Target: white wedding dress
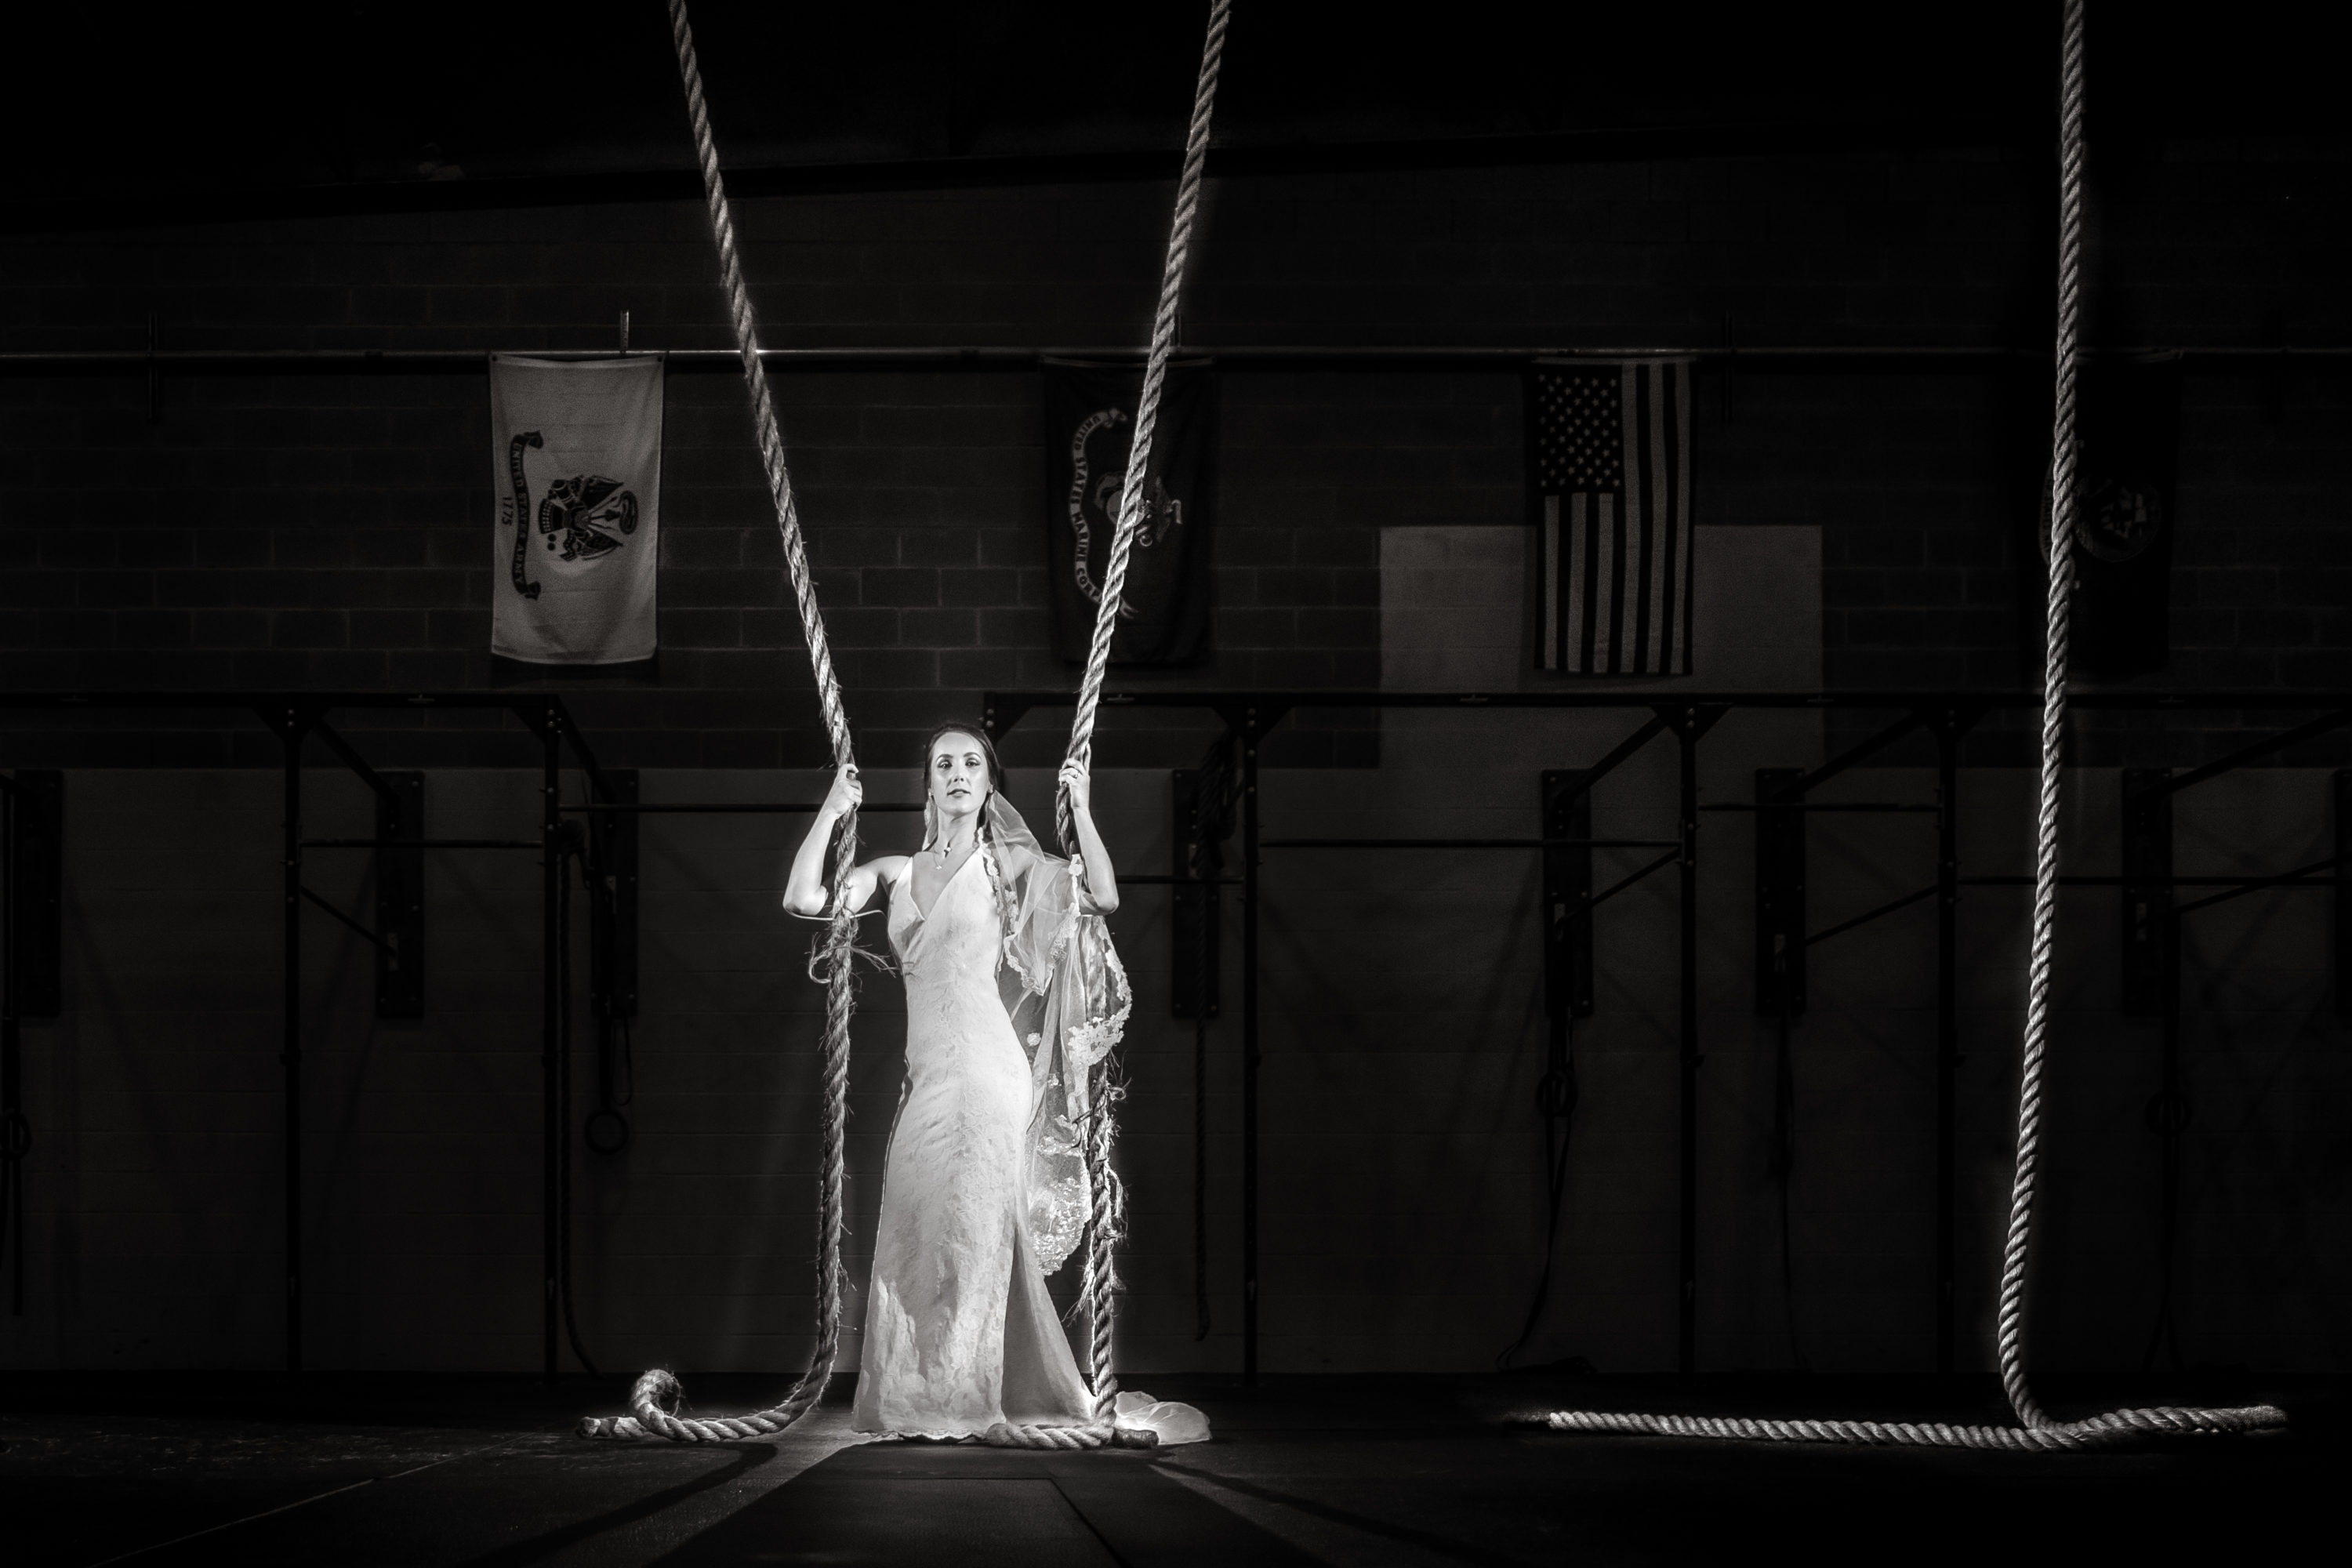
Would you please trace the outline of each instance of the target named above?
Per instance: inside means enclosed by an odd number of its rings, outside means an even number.
[[[950,879],[927,915],[915,905],[910,869],[889,890],[887,930],[904,973],[908,1006],[907,1088],[888,1148],[856,1409],[857,1429],[940,1437],[978,1435],[998,1422],[1084,1426],[1091,1401],[1047,1292],[1024,1221],[1024,1141],[1031,1110],[1031,1068],[997,988],[1003,929],[981,853],[971,855]]]
[[[982,847],[952,874],[928,914],[915,905],[910,868],[888,890],[887,929],[904,976],[908,1011],[906,1089],[887,1151],[854,1419],[857,1430],[937,1438],[977,1436],[997,1424],[1086,1426],[1093,1402],[1046,1289],[1031,1218],[1032,1124],[1040,1082],[998,986],[1005,932]],[[1166,1443],[1206,1437],[1206,1421],[1192,1408],[1122,1394],[1118,1424],[1153,1428]]]

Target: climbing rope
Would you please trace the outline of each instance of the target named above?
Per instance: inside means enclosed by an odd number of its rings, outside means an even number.
[[[622,1437],[652,1434],[684,1441],[741,1439],[782,1431],[808,1412],[824,1393],[840,1345],[845,1195],[846,1089],[853,1009],[856,912],[837,899],[813,971],[827,984],[827,1005],[822,1060],[822,1178],[816,1347],[808,1367],[782,1403],[745,1416],[684,1418],[673,1413],[681,1393],[674,1374],[659,1368],[643,1373],[631,1390],[631,1416],[583,1419],[583,1436]],[[668,0],[673,34],[734,334],[742,359],[757,437],[824,719],[837,768],[855,765],[850,731],[813,582],[719,161],[685,0]],[[845,889],[856,863],[857,837],[855,809],[843,816],[835,844],[834,887]]]
[[[1231,0],[1213,0],[1162,277],[1114,539],[1101,585],[1098,607],[1067,749],[1067,759],[1090,768],[1093,733],[1134,537],[1147,504],[1148,473],[1168,364],[1175,343],[1181,284],[1196,216]],[[1057,825],[1065,852],[1076,854],[1070,804],[1066,790],[1057,796]]]
[[[1559,1410],[1541,1418],[1554,1429],[1760,1440],[1918,1445],[2020,1450],[2082,1449],[2152,1436],[2240,1432],[2284,1425],[2284,1412],[2269,1405],[2204,1409],[2167,1407],[2122,1410],[2066,1423],[2053,1422],[2032,1396],[2025,1374],[2025,1292],[2042,1115],[2042,1078],[2048,1025],[2058,876],[2058,849],[2076,486],[2077,367],[2083,244],[2084,0],[2065,0],[2063,42],[2058,295],[2045,663],[2034,910],[2030,952],[2028,1012],[2022,1044],[2012,1196],[2003,1261],[1996,1340],[2003,1387],[2020,1426],[1665,1415]]]
[[[803,1415],[821,1397],[839,1350],[847,1073],[856,913],[837,900],[817,967],[828,984],[823,1107],[824,1165],[817,1348],[807,1371],[780,1405],[745,1416],[688,1418],[674,1414],[682,1391],[675,1375],[660,1368],[644,1373],[632,1389],[629,1417],[583,1419],[583,1436],[623,1437],[652,1434],[685,1441],[742,1439],[781,1431]],[[712,132],[685,0],[668,0],[672,26],[732,325],[743,362],[762,459],[836,766],[854,763],[846,716],[812,581]],[[1230,0],[1213,0],[1129,464],[1129,473],[1105,581],[1068,756],[1085,766],[1134,532],[1139,523],[1152,430],[1174,337],[1181,284],[1195,216]],[[1088,1369],[1094,1399],[1093,1419],[1086,1426],[1059,1428],[998,1424],[984,1437],[997,1446],[1072,1448],[1153,1442],[1151,1433],[1120,1433],[1114,1424],[1118,1383],[1110,1369],[1116,1246],[1124,1232],[1124,1194],[1111,1161],[1119,1090],[1107,1062],[1097,1067],[1086,1157],[1093,1193],[1082,1295],[1090,1318]],[[855,812],[845,815],[835,848],[835,888],[845,888],[856,860]],[[1058,800],[1057,816],[1065,851],[1076,852],[1067,790]]]
[[[1090,769],[1092,736],[1133,541],[1144,510],[1157,414],[1175,339],[1181,288],[1197,211],[1231,0],[1213,0],[1121,501],[1066,759]],[[1087,1371],[1095,1403],[1092,1423],[1077,1428],[998,1424],[984,1434],[984,1442],[1003,1447],[1087,1447],[1139,1440],[1118,1431],[1114,1420],[1118,1384],[1111,1365],[1117,1280],[1114,1254],[1124,1229],[1124,1194],[1111,1159],[1119,1090],[1108,1058],[1095,1068],[1086,1160],[1092,1196],[1081,1295],[1089,1321]],[[1066,785],[1057,792],[1056,822],[1062,847],[1075,859],[1078,853],[1071,801]]]

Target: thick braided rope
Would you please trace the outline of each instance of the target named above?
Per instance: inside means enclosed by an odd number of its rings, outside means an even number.
[[[1231,0],[1213,0],[1161,281],[1117,525],[1102,582],[1096,622],[1078,695],[1066,756],[1088,766],[1097,711],[1118,616],[1132,542],[1147,504],[1148,473],[1168,364],[1175,343],[1181,292],[1197,211]],[[1057,799],[1057,825],[1065,852],[1076,853],[1069,804],[1066,793]]]
[[[1118,1384],[1112,1365],[1113,1301],[1117,1286],[1115,1252],[1125,1233],[1126,1196],[1112,1159],[1117,1126],[1115,1109],[1124,1093],[1105,1062],[1094,1068],[1092,1112],[1085,1151],[1092,1197],[1080,1295],[1089,1304],[1088,1377],[1094,1392],[1093,1419],[1084,1426],[1043,1426],[1001,1423],[987,1430],[982,1440],[992,1446],[1072,1449],[1118,1446],[1155,1447],[1156,1433],[1117,1427],[1115,1417]]]
[[[631,1416],[583,1419],[579,1429],[587,1436],[628,1437],[656,1435],[681,1441],[740,1439],[781,1431],[807,1413],[823,1396],[840,1348],[843,1287],[842,1255],[845,1228],[846,1084],[854,998],[855,913],[838,898],[814,968],[828,986],[822,1064],[822,1174],[816,1347],[807,1368],[783,1401],[763,1411],[739,1417],[683,1418],[674,1414],[681,1391],[674,1374],[659,1368],[642,1374],[631,1393]],[[674,37],[733,331],[743,362],[756,433],[823,713],[837,766],[854,764],[850,731],[808,563],[778,425],[762,362],[684,0],[668,0]],[[835,889],[845,889],[856,858],[856,824],[854,811],[844,817],[835,848]]]
[[[1213,0],[1156,312],[1116,531],[1103,580],[1087,666],[1079,689],[1066,759],[1089,768],[1095,720],[1118,615],[1132,542],[1145,506],[1147,473],[1167,366],[1174,346],[1181,292],[1198,205],[1231,0]],[[1119,1433],[1113,1421],[1118,1385],[1111,1369],[1116,1285],[1114,1252],[1124,1228],[1123,1193],[1109,1158],[1116,1135],[1115,1104],[1119,1097],[1107,1062],[1097,1067],[1087,1158],[1092,1198],[1082,1294],[1089,1321],[1088,1371],[1095,1404],[1091,1425],[1064,1428],[999,1424],[983,1435],[984,1442],[1003,1447],[1097,1447],[1114,1443],[1144,1443],[1151,1435]],[[1066,788],[1057,794],[1056,823],[1065,853],[1077,854],[1071,804]]]
[[[2284,1413],[2269,1405],[2211,1409],[2161,1407],[2117,1411],[2071,1423],[2053,1423],[2032,1394],[2025,1372],[2026,1288],[2042,1112],[2042,1077],[2046,1046],[2056,913],[2061,792],[2076,496],[2077,378],[2083,247],[2084,0],[2066,0],[2062,59],[2060,223],[2048,595],[2034,909],[2030,952],[2028,1011],[2022,1043],[2012,1198],[2003,1258],[1996,1341],[2003,1385],[2019,1427],[1802,1419],[1759,1419],[1560,1411],[1541,1417],[1553,1429],[1758,1440],[1917,1445],[2020,1450],[2083,1449],[2155,1436],[2232,1433],[2284,1425]]]

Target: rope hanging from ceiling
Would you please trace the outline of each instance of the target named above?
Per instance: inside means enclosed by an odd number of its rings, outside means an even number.
[[[592,1437],[661,1436],[681,1441],[736,1440],[781,1432],[804,1415],[822,1397],[839,1353],[843,1289],[846,1100],[856,915],[838,899],[812,968],[828,988],[821,1071],[823,1165],[818,1274],[817,1345],[807,1368],[782,1402],[748,1415],[686,1417],[675,1414],[683,1391],[673,1373],[657,1368],[641,1374],[631,1392],[629,1416],[583,1418],[580,1433]],[[811,574],[715,142],[685,0],[668,0],[672,29],[732,325],[751,403],[755,430],[835,766],[855,764],[850,732]],[[1090,769],[1095,722],[1135,533],[1141,521],[1156,417],[1175,338],[1181,292],[1197,211],[1231,0],[1213,0],[1121,503],[1066,757]],[[1076,1428],[998,1424],[982,1440],[1006,1447],[1090,1448],[1129,1439],[1114,1424],[1118,1385],[1112,1369],[1117,1246],[1123,1234],[1124,1194],[1112,1163],[1119,1087],[1109,1060],[1098,1064],[1085,1147],[1091,1198],[1082,1289],[1090,1323],[1087,1367],[1094,1405],[1091,1423]],[[834,887],[845,887],[857,853],[855,812],[844,817],[834,850]],[[1056,820],[1065,853],[1076,854],[1067,787],[1057,795]]]
[[[2284,1412],[2269,1405],[2216,1408],[2158,1407],[2120,1410],[2071,1422],[2054,1422],[2036,1402],[2026,1378],[2026,1279],[2042,1140],[2042,1076],[2048,1030],[2057,893],[2061,792],[2076,493],[2077,374],[2083,268],[2084,0],[2065,0],[2062,50],[2060,214],[2048,592],[2034,905],[2028,967],[2029,998],[2021,1056],[2011,1202],[2002,1263],[1997,1332],[2000,1373],[2018,1426],[1671,1415],[1564,1410],[1540,1417],[1554,1429],[1774,1441],[1917,1445],[2015,1450],[2084,1449],[2152,1436],[2241,1432],[2285,1425]]]

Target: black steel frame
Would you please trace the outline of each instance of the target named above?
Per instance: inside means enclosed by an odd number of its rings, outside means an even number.
[[[1698,1074],[1702,1060],[1697,994],[1697,892],[1699,822],[1705,811],[1888,812],[1932,814],[1936,828],[1936,879],[1933,885],[1804,938],[1809,947],[1931,897],[1937,902],[1936,1358],[1940,1372],[1955,1366],[1957,1272],[1958,905],[1961,887],[2031,886],[2031,877],[1961,876],[1957,844],[1960,741],[1993,710],[2039,710],[2042,698],[2032,693],[1854,691],[1661,694],[1629,691],[1454,693],[1303,690],[1255,692],[1166,689],[1105,694],[1106,707],[1210,710],[1239,743],[1241,756],[1243,1355],[1244,1379],[1255,1381],[1259,1362],[1260,1150],[1259,914],[1262,851],[1276,847],[1545,847],[1551,840],[1529,839],[1267,839],[1260,837],[1258,748],[1267,733],[1294,709],[1622,710],[1650,717],[1585,772],[1581,794],[1657,738],[1672,733],[1676,746],[1678,841],[1674,851],[1610,889],[1603,899],[1671,862],[1678,866],[1678,1368],[1696,1370]],[[1769,805],[1702,803],[1697,787],[1698,748],[1709,730],[1732,710],[1895,710],[1900,717],[1803,775]],[[2114,691],[2069,694],[2070,707],[2089,711],[2160,712],[2225,710],[2320,714],[2165,782],[2171,794],[2352,723],[2352,692]],[[1937,744],[1936,802],[1809,803],[1805,794],[1921,730]],[[2166,886],[2211,886],[2228,890],[2179,912],[2264,888],[2333,887],[2342,908],[2352,908],[2352,856],[2265,878],[2165,878]],[[999,741],[1033,710],[1072,706],[1067,691],[988,692],[982,722]],[[2167,923],[2166,1104],[2178,1103],[2178,919]],[[2170,1213],[2178,1130],[2168,1138],[2164,1164],[2167,1213]],[[2126,877],[2063,876],[2063,886],[2125,886]],[[2339,996],[2352,993],[2352,973],[2339,975]]]
[[[1937,830],[1936,883],[1804,938],[1808,947],[1927,899],[1937,899],[1937,1367],[1953,1366],[1956,1248],[1957,910],[1960,888],[2030,885],[2027,877],[1959,875],[1956,834],[1960,739],[1993,710],[2038,710],[2039,697],[2019,693],[1794,692],[1655,695],[1637,692],[1400,693],[1349,691],[1229,692],[1165,690],[1106,695],[1108,707],[1204,708],[1216,714],[1239,748],[1242,875],[1237,879],[1242,895],[1244,1373],[1254,1381],[1258,1368],[1260,1161],[1259,918],[1263,851],[1269,848],[1556,849],[1564,846],[1669,848],[1593,898],[1586,912],[1670,863],[1678,866],[1678,1364],[1688,1372],[1696,1363],[1697,1086],[1702,1056],[1696,991],[1698,831],[1704,811],[1931,812]],[[302,1359],[300,906],[312,900],[383,949],[383,940],[316,898],[300,881],[305,849],[540,850],[542,867],[542,1360],[547,1375],[557,1372],[569,1194],[566,1178],[562,882],[566,814],[798,814],[813,805],[768,803],[635,803],[603,771],[560,698],[545,693],[259,692],[0,693],[0,709],[67,712],[212,710],[253,712],[284,744],[282,1048],[285,1103],[285,1310],[287,1368],[299,1372]],[[1678,761],[1675,839],[1264,838],[1258,805],[1259,744],[1284,716],[1298,709],[1619,709],[1650,717],[1592,765],[1556,805],[1565,809],[1655,739],[1673,734]],[[301,759],[313,735],[386,803],[399,795],[327,721],[343,710],[505,711],[522,722],[541,746],[541,805],[536,837],[430,840],[404,833],[362,839],[305,839],[301,834]],[[1895,710],[1901,717],[1757,805],[1701,802],[1697,784],[1698,746],[1732,710]],[[2336,858],[2269,877],[2083,876],[2063,877],[2065,886],[2161,887],[2165,1086],[2149,1118],[2165,1141],[2165,1208],[2173,1209],[2179,1127],[2179,917],[2252,890],[2333,887],[2340,909],[2352,908],[2352,869],[2341,824]],[[2352,692],[2107,692],[2072,695],[2072,706],[2092,711],[2315,711],[2319,716],[2147,788],[2170,795],[2352,722]],[[1937,789],[1934,804],[1806,802],[1805,793],[1922,729],[1937,742]],[[1033,709],[1070,705],[1068,692],[989,692],[982,725],[999,739]],[[560,794],[565,746],[589,779],[591,800],[567,806]],[[2175,908],[2169,889],[2187,885],[2224,890]],[[1131,875],[1135,885],[1192,885],[1198,877]],[[2157,1332],[2169,1334],[2170,1219],[2167,1218],[2167,1295]],[[2352,973],[2339,975],[2338,1010],[2352,1014]],[[2352,970],[2352,943],[2338,936],[2338,969]],[[873,804],[866,812],[914,811],[920,806]],[[2352,789],[2339,774],[2337,801],[2352,804]]]
[[[281,1044],[283,1091],[284,1338],[287,1371],[299,1373],[303,1365],[301,909],[313,902],[383,951],[383,939],[317,898],[301,882],[305,850],[361,848],[404,853],[432,850],[539,850],[542,865],[542,1370],[551,1377],[558,1370],[558,1329],[567,1193],[562,1100],[564,1012],[559,947],[561,770],[566,744],[597,797],[611,799],[611,786],[560,698],[544,693],[219,692],[0,693],[0,710],[71,712],[211,710],[250,712],[278,735],[283,746]],[[511,839],[428,839],[401,836],[359,839],[303,837],[301,772],[305,743],[314,737],[374,792],[380,803],[396,803],[400,795],[327,721],[339,710],[504,711],[520,721],[539,741],[543,763],[537,834]]]

